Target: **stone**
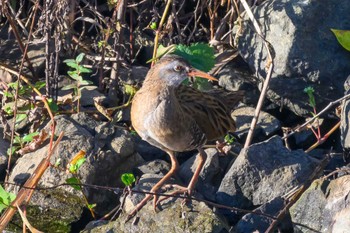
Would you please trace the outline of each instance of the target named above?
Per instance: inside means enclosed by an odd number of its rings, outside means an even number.
[[[278,119],[268,113],[261,111],[259,117],[255,130],[255,138],[260,141],[272,136],[281,129],[281,124]],[[235,120],[237,129],[236,128],[235,134],[243,141],[246,137],[250,128],[250,125],[254,116],[255,109],[251,107],[239,107],[234,110],[231,114],[232,118]]]
[[[263,142],[254,144],[245,150],[243,149],[238,157],[225,175],[217,192],[216,199],[218,203],[239,208],[251,208],[254,206],[261,205],[277,197],[284,195],[294,187],[303,184],[311,174],[318,164],[318,160],[313,159],[301,150],[291,151],[284,147],[282,139],[277,135]]]
[[[7,151],[9,148],[10,144],[6,139],[5,141],[3,133],[3,129],[4,128],[0,127],[0,178],[2,181],[4,177],[5,178],[7,166],[8,160]]]
[[[274,68],[267,95],[268,99],[280,106],[286,107],[299,116],[307,116],[312,109],[309,105],[308,96],[302,91],[310,85],[315,91],[314,95],[318,109],[325,107],[329,102],[342,97],[343,83],[350,72],[350,61],[349,52],[340,46],[336,38],[330,29],[334,28],[341,29],[349,28],[350,20],[347,16],[350,11],[350,2],[345,2],[341,4],[336,0],[323,1],[307,0],[296,0],[292,1],[286,0],[276,0],[272,1],[265,1],[260,5],[253,8],[253,12],[260,25],[266,39],[273,48]],[[240,54],[249,65],[252,71],[260,77],[261,84],[266,76],[267,54],[262,40],[255,30],[246,13],[243,19],[237,46]],[[260,90],[263,85],[259,85]]]
[[[341,117],[341,123],[340,127],[341,137],[341,143],[343,148],[347,150],[349,150],[350,148],[350,129],[349,131],[350,123],[350,99],[346,99],[348,100],[344,100],[342,104]],[[344,83],[345,95],[350,94],[350,74],[347,79]]]
[[[235,229],[235,233],[258,232],[265,232],[269,227],[273,221],[273,219],[266,216],[259,215],[254,213],[262,213],[276,218],[285,205],[285,200],[281,197],[276,197],[276,198],[266,203],[252,211],[252,213],[249,213],[243,216],[241,220],[236,224]],[[292,232],[293,230],[292,224],[290,220],[290,217],[287,213],[287,216],[277,227],[280,232]]]
[[[97,86],[93,86],[91,85],[89,86],[83,86],[81,90],[81,94],[80,105],[84,107],[89,106],[94,106],[94,98],[101,98],[105,97],[105,95],[99,91]]]
[[[144,174],[155,174],[162,175],[164,176],[170,169],[170,167],[171,165],[165,161],[163,160],[157,159],[155,160],[146,162],[142,164],[134,169],[134,174],[138,176],[140,176]]]
[[[348,232],[350,224],[349,214],[350,212],[350,202],[348,197],[350,190],[350,175],[346,175],[333,180],[321,179],[315,180],[311,185],[302,195],[299,199],[290,209],[290,213],[294,226],[294,232],[310,232],[311,229],[314,232]]]
[[[205,150],[207,154],[207,158],[201,172],[197,183],[195,189],[197,191],[201,194],[207,199],[215,201],[215,194],[219,186],[224,174],[224,170],[220,166],[220,162],[219,162],[221,155],[219,158],[219,152],[214,148],[210,148]],[[178,173],[180,177],[184,182],[185,186],[188,185],[198,165],[198,159],[199,153],[198,155],[193,156],[186,161],[181,165]],[[229,157],[229,155],[226,156]]]
[[[126,214],[133,209],[134,206],[126,201],[125,206],[127,206],[124,213],[116,220],[105,225],[95,227],[91,225],[100,225],[98,224],[91,224],[89,229],[84,230],[83,232],[111,232],[155,232],[153,233],[172,232],[176,233],[189,232],[197,233],[208,232],[216,233],[227,232],[228,227],[227,224],[204,203],[192,200],[184,205],[181,199],[168,199],[166,203],[162,202],[162,209],[156,213],[154,210],[152,201],[150,201],[139,211],[135,217],[137,220],[134,224],[133,219],[125,223]],[[143,177],[148,184],[154,183],[151,186],[160,179],[161,176],[152,174],[152,175]]]

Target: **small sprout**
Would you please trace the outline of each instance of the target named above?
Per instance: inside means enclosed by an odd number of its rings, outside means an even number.
[[[94,204],[88,204],[87,206],[90,210],[96,207],[96,206],[95,202]]]
[[[316,106],[316,102],[314,96],[314,90],[313,88],[309,86],[310,87],[306,87],[304,90],[304,92],[308,94],[309,98],[309,103],[312,108],[315,108]]]
[[[55,167],[59,167],[61,164],[61,158],[58,158],[55,163],[54,166]]]
[[[82,189],[80,185],[79,186],[80,182],[79,179],[75,177],[71,177],[71,178],[66,179],[66,183],[68,184],[76,190],[79,191],[83,190]]]
[[[76,173],[86,160],[85,156],[86,152],[82,150],[80,150],[73,158],[69,163],[67,166],[67,167],[69,170],[69,172],[74,173],[72,174]]]
[[[8,192],[6,192],[4,188],[0,185],[0,212],[1,212],[8,207],[11,203],[16,197],[16,195],[12,193]]]
[[[136,181],[135,176],[131,173],[124,173],[123,175],[122,173],[121,179],[124,185],[126,186],[130,186]]]
[[[156,22],[152,22],[150,25],[150,28],[154,30],[158,29],[157,28],[157,23]]]
[[[22,141],[23,143],[32,142],[35,138],[35,137],[39,135],[39,132],[35,132],[28,134],[22,137]]]
[[[235,139],[235,137],[229,134],[228,134],[224,137],[224,140],[227,144],[232,145],[230,144],[234,143]]]

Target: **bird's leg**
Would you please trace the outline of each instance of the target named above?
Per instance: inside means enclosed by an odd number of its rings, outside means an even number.
[[[154,196],[154,200],[153,205],[155,210],[156,208],[157,201],[158,199],[157,192],[171,177],[176,171],[178,169],[179,165],[174,152],[172,151],[167,151],[168,155],[170,156],[171,162],[171,168],[167,174],[157,183],[156,183],[150,191],[152,193],[156,193],[154,194],[147,194],[143,200],[139,203],[136,206],[133,211],[129,214],[128,215],[127,221],[131,219],[148,201],[149,200]]]
[[[201,171],[203,167],[206,160],[207,156],[206,152],[201,148],[198,149],[199,152],[198,161],[199,159],[197,167],[187,187],[179,186],[181,185],[171,185],[167,186],[173,187],[177,189],[179,189],[175,191],[170,193],[169,196],[163,197],[157,202],[157,204],[167,199],[171,196],[173,195],[186,193],[190,195],[191,195],[194,189],[199,177]]]

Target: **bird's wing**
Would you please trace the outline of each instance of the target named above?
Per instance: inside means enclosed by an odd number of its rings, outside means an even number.
[[[218,90],[212,93],[208,92],[202,92],[198,90],[188,86],[180,85],[176,91],[176,95],[179,102],[185,114],[187,114],[194,119],[199,127],[205,134],[208,140],[213,140],[224,136],[227,132],[236,130],[235,124],[234,120],[230,117],[230,107],[226,106],[219,98],[224,97],[224,93],[222,93]],[[240,99],[240,94],[237,98],[236,104]]]

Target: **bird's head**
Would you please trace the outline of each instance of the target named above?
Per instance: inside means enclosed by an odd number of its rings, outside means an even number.
[[[163,81],[165,81],[168,86],[178,87],[186,78],[195,77],[205,78],[209,80],[218,81],[217,79],[206,73],[192,67],[186,60],[179,56],[175,55],[167,55],[163,57],[157,62],[153,68],[156,75]]]

